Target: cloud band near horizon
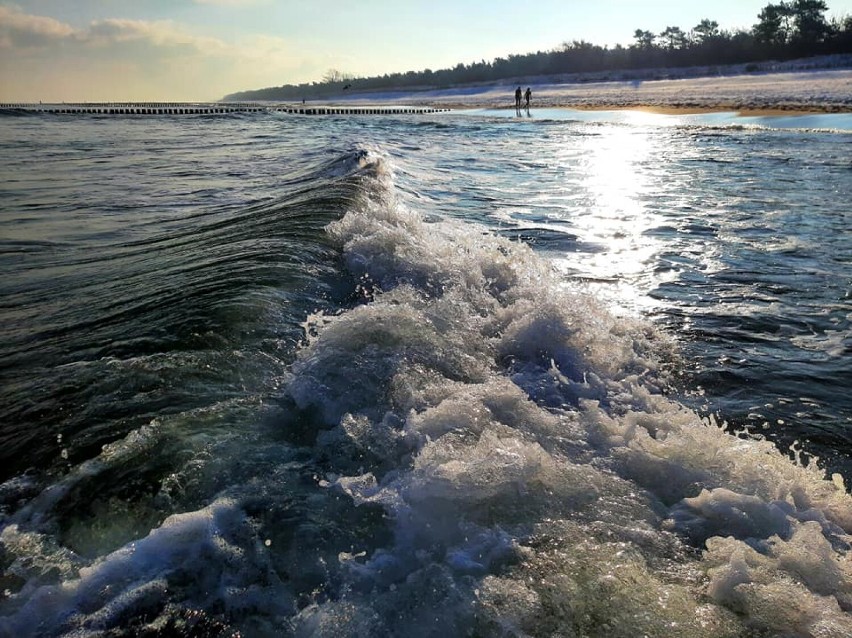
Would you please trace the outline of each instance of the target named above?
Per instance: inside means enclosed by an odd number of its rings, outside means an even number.
[[[4,101],[87,101],[216,100],[233,91],[290,83],[295,76],[300,82],[321,77],[329,61],[312,61],[297,47],[282,38],[254,35],[232,42],[192,32],[184,26],[170,20],[151,21],[113,18],[92,21],[81,29],[53,18],[28,14],[16,7],[0,6],[0,98]],[[206,0],[220,3],[224,0]]]

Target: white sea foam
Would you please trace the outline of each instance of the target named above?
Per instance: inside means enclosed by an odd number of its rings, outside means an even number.
[[[328,228],[341,245],[350,270],[381,289],[370,303],[325,321],[299,357],[290,390],[300,405],[319,407],[329,430],[317,442],[332,459],[339,452],[338,471],[324,484],[349,496],[359,506],[380,506],[394,519],[394,544],[345,562],[354,579],[371,581],[368,597],[352,592],[342,601],[316,605],[303,612],[301,628],[307,633],[331,633],[324,628],[351,618],[349,629],[400,630],[388,610],[398,603],[404,589],[421,611],[457,601],[437,625],[469,622],[486,633],[715,636],[754,630],[791,635],[840,636],[850,632],[852,569],[847,556],[852,507],[848,494],[814,467],[794,465],[768,442],[735,437],[665,396],[659,356],[669,345],[648,326],[615,318],[580,290],[570,290],[527,248],[452,222],[428,223],[393,198],[392,188],[376,190],[382,195]],[[779,615],[776,608],[788,596],[798,602]],[[413,611],[403,623],[416,636]]]
[[[396,199],[388,161],[374,153],[358,160],[368,170],[366,197],[328,228],[369,301],[339,314],[313,316],[284,392],[319,431],[307,444],[327,474],[317,477],[312,504],[339,498],[357,508],[381,512],[391,534],[355,536],[357,545],[315,560],[325,581],[309,604],[303,604],[273,566],[279,545],[257,527],[239,499],[221,496],[204,508],[170,517],[145,537],[92,562],[84,561],[18,524],[5,527],[2,538],[12,570],[29,583],[13,596],[13,612],[0,620],[0,631],[13,635],[84,634],[116,626],[128,614],[155,607],[176,581],[192,607],[221,610],[230,619],[265,618],[249,626],[259,635],[449,635],[730,636],[735,635],[852,636],[852,566],[848,557],[852,502],[841,481],[828,481],[817,467],[794,464],[767,442],[737,437],[704,420],[667,395],[664,362],[670,355],[671,344],[644,322],[615,317],[582,289],[569,286],[527,247],[455,222],[428,221]],[[291,547],[294,580],[313,564]],[[250,488],[270,493],[279,477],[254,477]],[[301,534],[322,537],[328,530],[309,520]],[[123,451],[122,443],[104,452],[109,456]],[[50,571],[56,584],[39,580]],[[142,449],[130,439],[127,450]]]
[[[25,596],[18,594],[25,601],[13,617],[0,620],[0,632],[10,636],[50,635],[67,632],[71,635],[94,635],[89,633],[121,625],[122,620],[147,608],[158,608],[176,581],[188,589],[184,595],[203,609],[224,605],[233,610],[248,607],[277,608],[278,613],[292,613],[292,603],[280,590],[274,598],[268,596],[261,585],[271,577],[268,564],[256,555],[263,553],[243,512],[233,501],[221,499],[200,510],[170,517],[143,539],[133,542],[87,566],[76,565],[60,550],[45,551],[43,535],[19,530],[17,525],[8,526],[1,535],[4,545],[10,553],[42,560],[49,556],[54,556],[55,568],[67,572],[60,585],[41,586]],[[41,574],[49,572],[45,565],[35,566]],[[23,559],[12,570],[19,572]]]

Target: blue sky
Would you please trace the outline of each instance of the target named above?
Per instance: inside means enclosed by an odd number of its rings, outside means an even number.
[[[239,90],[320,80],[330,68],[360,76],[399,71],[443,68],[466,62],[555,48],[563,42],[582,39],[598,44],[629,44],[636,28],[659,32],[671,24],[687,31],[704,18],[716,20],[723,29],[749,28],[769,0],[593,0],[428,0],[18,0],[14,2],[0,0],[0,101],[213,100]],[[829,16],[852,14],[852,0],[828,0]]]

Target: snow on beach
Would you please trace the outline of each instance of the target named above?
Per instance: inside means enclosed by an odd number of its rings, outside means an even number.
[[[670,79],[629,79],[591,82],[587,81],[557,82],[543,78],[518,82],[421,91],[399,91],[352,95],[345,102],[392,103],[426,105],[447,108],[513,108],[514,90],[519,85],[532,87],[532,108],[614,109],[621,108],[644,108],[662,111],[675,110],[692,111],[789,112],[852,113],[852,68],[760,73],[742,73],[737,75],[689,77]]]

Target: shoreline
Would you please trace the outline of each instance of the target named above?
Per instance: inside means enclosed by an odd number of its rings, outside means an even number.
[[[785,116],[852,113],[852,69],[832,69],[760,74],[751,74],[638,81],[611,81],[588,83],[528,83],[532,91],[531,109],[558,108],[581,110],[639,110],[662,114],[702,114],[720,112],[733,112],[746,116]],[[423,91],[390,91],[357,94],[310,102],[344,104],[390,104],[459,109],[514,109],[514,90],[518,85],[527,86],[523,80],[480,86],[471,86]]]
[[[597,104],[547,105],[531,105],[530,109],[531,113],[538,109],[558,109],[584,111],[637,111],[662,115],[695,115],[721,113],[735,113],[740,116],[751,117],[786,117],[820,115],[852,112],[852,105],[840,110],[832,108],[827,109],[815,107],[806,108],[800,107],[742,107],[727,105],[715,105],[695,106],[648,104]],[[465,105],[451,108],[456,108],[460,110],[484,108],[493,109],[493,106],[475,106]],[[498,107],[498,110],[514,111],[514,107]]]

